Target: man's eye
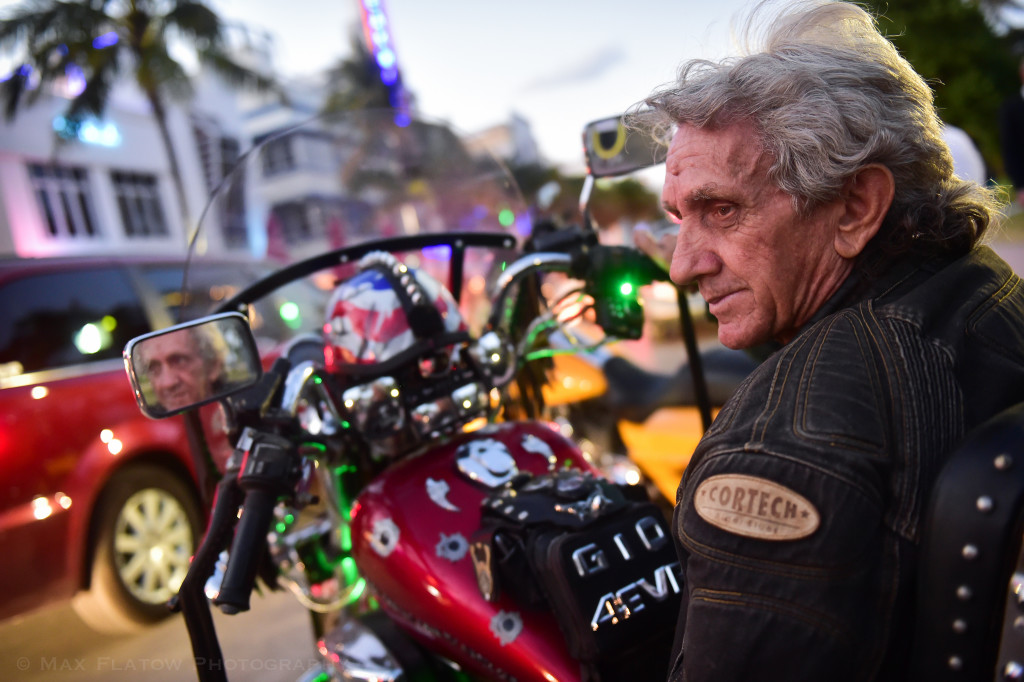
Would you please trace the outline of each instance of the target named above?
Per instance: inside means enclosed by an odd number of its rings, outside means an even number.
[[[719,221],[733,219],[736,213],[736,207],[732,204],[717,204],[712,207],[711,212],[712,217]]]

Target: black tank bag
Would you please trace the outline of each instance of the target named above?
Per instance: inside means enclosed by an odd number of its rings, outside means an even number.
[[[580,471],[569,470],[538,476],[523,474],[483,502],[481,532],[474,538],[472,553],[481,595],[493,602],[505,591],[525,608],[549,610],[558,622],[572,656],[580,661],[584,680],[665,679],[682,586],[680,567],[664,516],[641,489],[624,488]]]

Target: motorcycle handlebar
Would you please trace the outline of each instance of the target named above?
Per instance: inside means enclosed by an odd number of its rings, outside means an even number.
[[[633,248],[591,244],[577,237],[575,241],[564,240],[574,247],[567,252],[534,252],[520,258],[506,269],[497,280],[497,294],[489,323],[492,328],[501,327],[511,314],[506,304],[512,285],[534,272],[566,272],[572,277],[584,280],[586,290],[594,297],[598,323],[610,335],[632,338],[642,325],[642,309],[637,299],[637,287],[659,280],[667,280],[667,274],[645,254]]]
[[[231,615],[249,609],[249,598],[255,583],[255,579],[278,497],[291,489],[297,471],[290,441],[263,433],[252,445],[241,466],[238,476],[239,487],[246,492],[241,514],[229,554],[228,563],[220,591],[214,602],[225,613]]]
[[[252,489],[246,492],[242,513],[229,554],[228,564],[219,593],[214,602],[225,614],[232,615],[250,609],[250,596],[254,587],[260,556],[264,550],[266,536],[272,519],[273,511],[277,499],[276,494],[264,489]]]

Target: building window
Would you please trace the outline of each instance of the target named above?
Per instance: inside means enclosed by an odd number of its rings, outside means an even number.
[[[245,221],[245,181],[244,172],[231,176],[239,160],[241,153],[241,146],[238,139],[222,134],[220,127],[214,119],[199,115],[193,115],[193,131],[202,165],[207,188],[211,195],[215,192],[224,192],[216,202],[216,214],[219,219],[225,245],[229,248],[244,248],[247,244],[247,233]],[[221,184],[227,178],[231,178],[223,189]]]
[[[263,155],[263,168],[265,177],[296,169],[296,164],[292,142],[295,136],[286,136],[267,142],[262,151]]]
[[[111,174],[125,233],[129,237],[152,237],[167,236],[168,230],[160,199],[157,179],[154,175],[116,171]]]
[[[92,201],[90,197],[87,172],[84,168],[64,166],[52,164],[29,164],[29,174],[34,193],[45,218],[49,235],[53,237],[90,238],[97,236]]]

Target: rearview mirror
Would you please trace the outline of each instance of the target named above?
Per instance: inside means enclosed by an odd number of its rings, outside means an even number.
[[[629,127],[624,123],[623,116],[617,116],[591,122],[585,126],[583,135],[584,147],[589,174],[596,178],[622,175],[665,162],[668,147],[657,139],[649,132]]]
[[[124,353],[126,370],[140,408],[148,417],[161,418],[173,415],[225,397],[256,383],[262,374],[262,368],[255,341],[246,318],[237,312],[206,317],[134,338],[126,346]]]

